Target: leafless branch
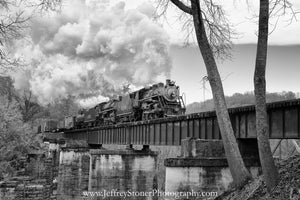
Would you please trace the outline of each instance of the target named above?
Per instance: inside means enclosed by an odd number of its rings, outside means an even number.
[[[59,11],[61,10],[62,0],[25,0],[20,0],[26,7],[30,7],[34,9],[35,12],[54,11]]]
[[[191,15],[184,12],[182,12],[178,18],[178,21],[183,24],[181,28],[182,32],[185,32],[184,39],[184,45],[186,46],[190,44],[190,40],[192,40],[195,38],[193,37],[194,31],[194,27],[193,20]]]
[[[273,28],[270,30],[269,31],[269,35],[273,33],[275,31],[280,18],[281,17],[277,16],[277,19],[274,25],[273,24]]]
[[[186,13],[191,14],[192,14],[192,12],[191,8],[183,3],[182,1],[178,0],[171,0],[171,2],[175,5],[181,10]]]
[[[7,54],[3,48],[0,48],[0,74],[4,74],[8,71],[11,71],[16,69],[17,68],[23,67],[26,64],[19,58],[12,58],[8,55]]]
[[[52,11],[56,11],[61,9],[61,6],[62,0],[40,0],[40,3],[36,6],[42,10],[46,11],[50,10]]]
[[[189,5],[186,3],[189,1],[185,1],[187,2],[177,0],[177,5],[174,2],[173,4],[173,0],[155,0],[156,10],[157,18],[163,18],[166,23],[171,27],[172,27],[171,23],[170,25],[167,18],[166,16],[167,14],[167,9],[172,5],[180,9],[180,8],[176,5],[182,6],[187,12],[180,12],[175,22],[176,23],[181,23],[182,25],[181,31],[186,33],[184,37],[184,45],[188,45],[190,43],[190,39],[193,38],[192,35],[194,30],[193,25],[192,15],[189,13],[191,13],[191,9]]]
[[[224,11],[221,5],[219,5],[212,0],[201,0],[201,12],[203,16],[205,27],[211,47],[216,57],[223,59],[227,58],[231,58],[230,50],[232,46],[231,39],[234,37],[235,33],[233,30],[231,25],[227,19]],[[191,15],[193,11],[188,4],[189,1],[179,0],[156,0],[157,9],[161,9],[159,16],[165,16],[165,14],[170,2],[182,11],[177,20],[182,24],[182,31],[186,32],[184,40],[186,45],[190,42],[190,40],[195,38],[193,34],[194,32],[194,27],[193,20]]]
[[[29,27],[28,22],[33,16],[35,12],[41,11],[55,11],[59,9],[63,0],[27,0],[29,1],[21,0],[0,0],[0,7],[2,12],[0,15],[0,69],[3,71],[1,72],[10,70],[17,66],[21,66],[20,59],[11,58],[8,52],[6,51],[7,47],[11,45],[14,41],[24,37],[27,34],[24,34],[28,27]]]
[[[270,8],[271,6],[269,13],[270,11],[270,17],[277,17],[279,18],[283,16],[289,16],[287,22],[289,26],[293,21],[297,21],[297,17],[295,16],[299,13],[295,11],[293,7],[293,4],[291,3],[287,0],[271,0],[270,3]]]
[[[276,20],[274,24],[272,24],[270,23],[271,30],[269,34],[273,33],[276,30],[279,20],[284,16],[288,17],[287,21],[286,19],[287,25],[290,25],[293,21],[297,21],[297,14],[299,14],[300,12],[294,10],[293,5],[289,0],[270,0],[269,3],[269,19],[276,18]],[[257,14],[253,14],[253,17],[249,19],[252,20],[253,20],[257,21],[258,16]],[[251,7],[250,2],[247,0],[246,1],[249,7]]]
[[[216,4],[213,0],[205,0],[201,2],[203,3],[201,13],[202,13],[204,22],[211,48],[215,56],[221,59],[230,58],[231,58],[230,49],[231,51],[232,45],[231,39],[234,37],[235,33],[231,25],[227,19],[224,10],[223,10],[221,5]]]
[[[3,45],[6,43],[10,42],[13,39],[17,39],[21,37],[22,36],[22,32],[28,27],[27,22],[29,19],[29,17],[25,17],[24,14],[25,13],[21,11],[14,14],[9,14],[5,16],[3,16],[0,20],[0,44]]]
[[[155,0],[156,9],[156,13],[158,18],[161,17],[165,17],[166,12],[169,5],[169,0],[157,0],[156,2]]]

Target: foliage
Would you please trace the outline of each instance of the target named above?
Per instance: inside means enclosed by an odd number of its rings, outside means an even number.
[[[247,92],[243,94],[239,93],[236,93],[231,96],[226,96],[226,102],[229,108],[242,106],[249,105],[253,105],[255,104],[255,100],[254,93],[252,92]],[[187,113],[203,112],[208,111],[214,110],[214,103],[212,99],[210,99],[200,103],[195,102],[191,104],[187,105]],[[286,100],[295,99],[296,98],[296,94],[290,91],[286,92],[287,91],[284,91],[280,93],[267,93],[266,98],[268,103],[269,102],[282,101]]]
[[[39,123],[39,120],[44,118],[61,119],[68,115],[75,115],[79,108],[75,101],[75,98],[70,96],[68,98],[55,102],[44,107],[35,102],[35,98],[28,92],[24,91],[22,94],[14,89],[12,79],[8,77],[0,77],[0,152],[1,150],[0,159],[0,180],[5,177],[14,175],[20,166],[20,158],[26,156],[27,153],[33,150],[37,150],[42,148],[42,143],[38,135],[36,135],[37,130],[36,129]]]
[[[38,104],[35,96],[29,91],[16,91],[13,85],[13,81],[10,77],[6,77],[0,76],[0,96],[6,96],[9,101],[14,100],[18,105],[24,122],[28,122],[29,123],[34,124],[36,120],[42,118],[61,119],[68,115],[76,115],[79,109],[79,107],[74,96],[68,96],[67,98],[59,100],[45,106]],[[124,85],[124,90],[127,89]]]
[[[24,91],[23,95],[20,94],[16,95],[16,97],[15,98],[19,105],[21,113],[22,113],[23,121],[25,122],[29,122],[29,121],[33,122],[34,120],[38,118],[39,112],[40,114],[43,110],[43,109],[39,104],[35,102],[33,96],[32,98],[32,93],[28,91]]]
[[[0,178],[3,178],[3,176],[12,175],[18,168],[19,163],[18,162],[21,157],[25,156],[28,151],[33,148],[39,147],[39,143],[30,124],[24,123],[21,111],[17,101],[13,100],[9,101],[6,96],[1,96],[0,99],[0,152],[1,150],[0,159]]]

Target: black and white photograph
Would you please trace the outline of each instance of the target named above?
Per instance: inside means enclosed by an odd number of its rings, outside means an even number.
[[[214,0],[0,0],[0,200],[253,200],[300,200],[300,0],[234,0],[230,1]]]

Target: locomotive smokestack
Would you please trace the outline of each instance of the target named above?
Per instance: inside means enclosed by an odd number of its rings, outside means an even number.
[[[170,79],[166,79],[166,85],[170,85],[171,81]]]

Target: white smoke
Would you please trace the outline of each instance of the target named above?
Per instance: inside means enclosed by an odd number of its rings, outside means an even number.
[[[45,104],[58,99],[73,95],[77,96],[80,103],[93,105],[93,101],[102,101],[119,93],[122,89],[122,84],[129,83],[135,88],[152,83],[159,77],[164,76],[168,77],[171,67],[171,62],[169,57],[168,36],[160,25],[153,21],[154,9],[150,4],[144,4],[134,9],[126,10],[124,1],[109,7],[109,1],[87,1],[72,1],[58,14],[51,14],[33,22],[31,32],[31,45],[20,43],[16,45],[18,49],[15,56],[24,56],[31,65],[22,73],[17,73],[16,88],[28,87],[37,98],[39,102]]]

